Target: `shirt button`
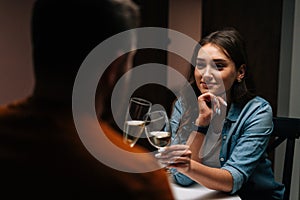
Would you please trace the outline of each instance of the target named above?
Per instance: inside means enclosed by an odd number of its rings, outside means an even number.
[[[227,137],[225,134],[223,137],[224,141]]]
[[[220,157],[220,161],[223,162],[224,160],[223,156],[221,159]]]

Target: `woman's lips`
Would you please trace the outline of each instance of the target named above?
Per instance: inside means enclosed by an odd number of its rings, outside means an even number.
[[[204,89],[208,89],[208,87],[206,83],[205,82],[201,82],[200,84]]]
[[[216,84],[210,83],[201,82],[200,85],[205,89],[214,88],[212,87]]]

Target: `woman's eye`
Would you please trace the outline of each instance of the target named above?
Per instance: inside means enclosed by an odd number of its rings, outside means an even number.
[[[224,64],[218,63],[217,62],[216,66],[218,70],[222,70],[225,66]]]
[[[206,67],[206,63],[200,62],[198,62],[197,61],[196,66],[198,69],[202,69]]]

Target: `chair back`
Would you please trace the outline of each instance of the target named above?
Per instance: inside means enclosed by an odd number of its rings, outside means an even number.
[[[289,200],[292,175],[293,162],[295,146],[295,139],[299,139],[300,131],[300,119],[295,118],[283,117],[273,117],[274,128],[273,131],[272,135],[275,139],[274,140],[269,146],[268,152],[273,151],[282,143],[282,142],[286,140],[286,148],[284,158],[284,165],[283,169],[282,182],[285,186],[285,189],[284,200]]]

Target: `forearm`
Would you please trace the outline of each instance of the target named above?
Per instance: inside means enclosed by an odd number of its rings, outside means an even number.
[[[189,177],[200,184],[206,187],[211,189],[216,190],[227,192],[231,191],[233,187],[233,178],[231,174],[226,170],[218,168],[214,168],[206,166],[196,161],[192,160],[191,161],[189,170],[185,171],[182,171],[182,173]]]
[[[195,132],[197,131],[193,131],[190,135],[188,141],[187,140],[187,145],[191,146],[190,147],[190,149],[192,153],[191,159],[197,161],[197,162],[201,162],[200,158],[199,157],[199,151],[201,148],[203,141],[205,137],[206,136],[200,133]]]

